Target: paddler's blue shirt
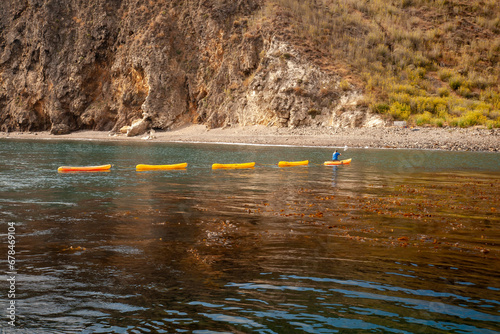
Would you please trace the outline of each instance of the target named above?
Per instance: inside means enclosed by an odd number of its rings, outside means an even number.
[[[340,160],[338,159],[341,154],[339,152],[335,152],[334,154],[333,152],[332,159],[333,161]]]

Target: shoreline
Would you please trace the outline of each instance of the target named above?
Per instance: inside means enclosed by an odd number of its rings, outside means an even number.
[[[124,134],[120,134],[101,131],[78,131],[65,135],[51,135],[48,131],[38,132],[0,132],[0,139],[58,140],[86,140],[109,141],[176,143],[244,144],[249,145],[278,146],[327,147],[337,148],[346,146],[350,148],[395,149],[413,149],[459,151],[500,152],[500,129],[466,128],[402,128],[398,127],[366,128],[283,128],[260,126],[239,126],[223,128],[208,129],[203,125],[191,125],[170,131],[157,131],[134,137],[128,137]]]

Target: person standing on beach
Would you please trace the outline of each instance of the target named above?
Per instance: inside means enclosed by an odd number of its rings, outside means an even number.
[[[335,151],[332,156],[332,161],[337,161],[339,160],[339,156],[342,154],[340,153],[336,150]]]

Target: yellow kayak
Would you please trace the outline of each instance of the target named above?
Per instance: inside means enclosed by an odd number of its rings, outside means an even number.
[[[245,163],[227,164],[223,164],[215,163],[212,165],[212,169],[228,169],[247,168],[252,168],[255,166],[255,162],[248,162],[250,163]]]
[[[308,165],[309,163],[309,161],[307,160],[303,161],[280,161],[278,164],[279,167],[299,166],[304,165]]]
[[[159,165],[155,165],[139,164],[136,166],[136,170],[139,171],[158,170],[164,170],[179,169],[183,169],[187,167],[187,163],[177,163],[179,164]]]
[[[92,166],[62,166],[58,168],[58,172],[71,172],[86,171],[90,172],[101,171],[106,171],[110,169],[111,168],[111,164],[106,164],[108,165]]]
[[[325,161],[324,164],[326,166],[339,165],[350,164],[352,159],[352,158],[350,159],[343,160],[337,161]]]

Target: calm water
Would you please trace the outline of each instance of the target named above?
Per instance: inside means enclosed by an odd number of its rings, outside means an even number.
[[[7,233],[9,224],[16,228],[16,328],[28,333],[432,333],[494,333],[500,331],[500,154],[419,151],[347,149],[341,157],[354,159],[350,166],[326,167],[320,164],[331,157],[331,149],[190,144],[0,141],[0,226],[1,232],[0,328],[10,328],[7,317],[8,295]],[[113,163],[111,172],[57,174],[58,165],[91,165]],[[136,163],[159,164],[189,162],[187,170],[135,172]],[[229,163],[257,161],[256,168],[244,170],[210,170],[211,163]],[[311,160],[309,167],[277,168],[278,160]]]

